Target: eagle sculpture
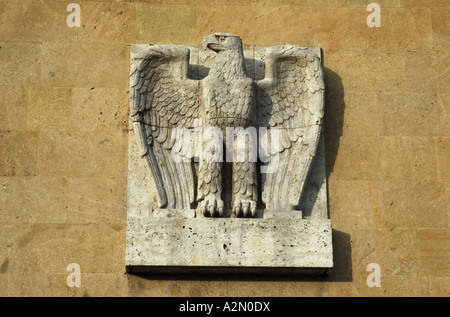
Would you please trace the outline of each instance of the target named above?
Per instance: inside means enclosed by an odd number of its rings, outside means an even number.
[[[216,33],[203,37],[203,49],[215,51],[215,60],[206,77],[197,80],[190,75],[190,51],[186,46],[172,45],[150,45],[136,56],[131,64],[130,114],[142,157],[146,159],[158,194],[160,208],[185,210],[194,208],[204,216],[215,217],[224,216],[224,176],[231,185],[231,214],[238,217],[254,217],[260,205],[265,209],[275,211],[290,211],[298,209],[301,196],[319,140],[324,108],[324,85],[321,59],[309,48],[290,45],[267,47],[265,58],[265,78],[258,80],[251,79],[246,71],[243,45],[240,36],[228,33]],[[175,132],[182,128],[194,131],[200,119],[203,129],[213,128],[224,133],[227,128],[234,128],[237,135],[254,126],[261,133],[261,128],[266,128],[268,141],[258,145],[265,148],[266,161],[257,161],[246,154],[244,159],[225,166],[224,153],[219,151],[220,160],[200,159],[197,164],[190,146],[178,147],[179,135]],[[222,137],[215,139],[224,150],[234,152],[247,151],[251,145],[248,137],[245,145],[227,149]],[[276,156],[278,164],[273,171],[261,173],[260,168]],[[184,154],[184,160],[173,160],[173,151]],[[277,139],[269,138],[271,131],[276,131]],[[206,140],[199,144],[206,150]]]

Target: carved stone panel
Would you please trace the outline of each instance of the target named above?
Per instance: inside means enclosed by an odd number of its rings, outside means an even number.
[[[324,84],[320,50],[290,45],[267,47],[255,47],[243,46],[240,37],[227,33],[216,33],[204,37],[202,47],[165,45],[131,45],[130,100],[129,170],[126,265],[129,273],[178,271],[191,272],[282,271],[321,273],[332,267],[331,223],[328,218],[324,147],[322,129],[324,106]]]

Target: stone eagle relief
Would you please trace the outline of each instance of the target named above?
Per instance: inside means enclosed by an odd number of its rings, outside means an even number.
[[[278,212],[294,212],[299,209],[299,204],[311,164],[319,142],[324,108],[324,89],[323,68],[319,57],[311,48],[289,45],[274,46],[265,48],[265,73],[263,78],[248,74],[242,41],[239,36],[227,33],[216,33],[203,37],[203,49],[211,51],[214,60],[210,68],[190,64],[190,48],[177,45],[149,45],[133,57],[131,65],[130,115],[142,158],[146,161],[153,179],[161,209],[196,210],[197,216],[212,217],[255,217],[258,210]],[[199,75],[199,68],[205,74]]]

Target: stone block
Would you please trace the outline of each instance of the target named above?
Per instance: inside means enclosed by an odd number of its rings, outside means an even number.
[[[81,287],[71,287],[67,286],[67,279],[69,272],[63,273],[45,273],[23,274],[18,273],[12,274],[3,274],[0,277],[0,285],[2,285],[2,278],[8,286],[6,289],[5,296],[29,297],[113,297],[126,296],[126,279],[123,274],[111,273],[81,273]],[[0,288],[1,295],[4,289]]]
[[[450,31],[448,26],[448,22],[450,18],[450,9],[447,3],[447,8],[433,8],[432,13],[433,41],[433,48],[439,50],[439,49],[444,50],[450,50]]]
[[[199,273],[208,271],[215,272],[293,272],[297,270],[303,273],[309,269],[315,274],[324,273],[332,266],[331,224],[329,220],[323,219],[308,220],[304,219],[242,219],[232,218],[216,219],[204,218],[128,217],[127,226],[127,250],[126,263],[128,271],[132,273],[187,272],[191,271]]]
[[[79,28],[74,28],[74,41],[82,43],[124,44],[134,42],[135,30],[135,18],[134,11],[135,7],[134,3],[114,2],[77,1],[80,6],[82,17],[82,22]]]
[[[434,297],[448,297],[448,294],[450,294],[450,278],[446,277],[430,277],[428,278],[429,284],[429,296]]]
[[[228,289],[230,283],[229,281],[209,280],[176,280],[166,279],[162,276],[157,280],[130,274],[127,274],[128,290],[127,296],[141,296],[158,297],[162,296],[169,297],[221,297],[228,296],[230,293]]]
[[[382,193],[383,212],[386,226],[393,227],[397,226],[413,228],[430,227],[432,228],[447,227],[447,213],[446,206],[448,205],[443,184],[434,182],[410,182],[400,181],[396,182],[383,182]]]
[[[380,172],[383,180],[395,180],[400,181],[404,180],[415,181],[437,181],[437,167],[435,141],[433,137],[381,137],[380,142],[381,148],[380,152],[381,164],[381,168]]]
[[[346,0],[346,3],[347,7],[366,8],[367,8],[368,4],[373,2],[366,0]],[[381,8],[397,7],[401,7],[401,0],[378,0],[376,3],[380,5]]]
[[[235,296],[240,293],[248,294],[244,296],[253,297],[280,297],[280,287],[273,287],[273,284],[268,281],[250,280],[252,281],[238,281],[230,282],[228,288],[229,296]]]
[[[439,124],[439,112],[438,101],[436,95],[431,93],[400,93],[396,94],[385,93],[377,95],[377,107],[379,113],[380,127],[380,135],[403,136],[432,136],[438,134]]]
[[[380,274],[384,276],[386,268],[383,264],[384,259],[386,258],[385,255],[389,249],[388,244],[389,242],[384,230],[378,227],[378,228],[361,229],[353,230],[351,232],[351,269],[353,281],[358,280],[357,284],[363,282],[363,284],[367,289],[366,279],[368,274],[367,267],[370,263],[376,263],[380,265],[381,270]]]
[[[349,136],[347,137],[341,137],[339,141],[339,155],[337,156],[333,166],[332,176],[340,180],[380,180],[380,174],[381,162],[378,157],[380,150],[380,145],[378,141],[378,137],[367,137]]]
[[[77,263],[80,267],[82,273],[124,273],[123,265],[124,261],[125,235],[125,225],[120,223],[104,224],[78,224],[56,223],[35,223],[29,226],[21,225],[9,225],[10,231],[2,232],[2,239],[6,235],[8,250],[5,254],[9,262],[6,272],[13,273],[21,273],[29,275],[36,274],[63,274],[68,277],[67,266],[71,263]],[[12,234],[11,229],[15,229],[18,233]],[[60,286],[66,286],[65,282]]]
[[[288,297],[324,297],[328,296],[328,283],[323,280],[317,279],[319,278],[314,278],[314,280],[300,281],[282,281],[278,282],[279,288],[279,295],[275,295],[273,296]],[[256,289],[255,285],[251,286]],[[261,296],[267,296],[262,294]]]
[[[68,183],[68,208],[70,211],[67,216],[67,222],[72,223],[125,223],[126,219],[126,178],[80,178],[69,178]]]
[[[380,263],[386,275],[402,275],[409,276],[412,278],[419,275],[418,264],[418,248],[417,229],[413,228],[408,228],[394,227],[383,230],[386,235],[387,235],[388,247],[385,252],[385,256],[381,259]]]
[[[41,63],[42,59],[41,54],[41,47],[39,43],[2,42],[0,42],[0,80],[3,85],[15,85],[26,86],[40,83],[41,77]]]
[[[210,272],[230,273],[243,272],[268,273],[302,273],[323,274],[333,265],[331,224],[328,218],[325,172],[324,140],[318,129],[317,134],[320,138],[303,193],[299,198],[298,209],[276,210],[274,207],[256,211],[255,219],[240,219],[231,213],[231,206],[226,205],[223,217],[217,219],[204,217],[196,208],[158,209],[158,203],[152,177],[145,158],[140,155],[136,138],[138,130],[135,125],[129,134],[129,155],[127,239],[127,253],[126,264],[129,273],[162,273],[185,272],[196,273]],[[246,58],[244,66],[250,70],[249,74],[258,79],[263,78],[264,62],[268,63],[265,47],[246,46],[243,51]],[[190,67],[194,70],[197,63],[204,68],[210,67],[213,60],[210,55],[197,47],[189,47],[191,51]],[[143,45],[132,45],[132,55],[136,53]],[[205,252],[209,245],[213,250]],[[228,194],[224,190],[223,197]],[[321,50],[315,50],[319,55]],[[279,239],[286,237],[285,241]]]
[[[27,127],[29,130],[42,131],[69,131],[73,129],[73,106],[72,91],[70,88],[58,87],[48,87],[38,86],[29,88],[27,118]]]
[[[42,80],[44,84],[48,86],[97,88],[102,87],[116,88],[127,87],[128,83],[129,65],[129,51],[128,46],[117,44],[87,43],[80,44],[54,43],[42,43]]]
[[[26,176],[28,177],[4,177],[0,178],[0,185],[2,189],[0,193],[0,222],[5,223],[63,223],[67,221],[67,193],[68,185],[66,179],[54,177]]]
[[[124,297],[128,295],[126,275],[121,272],[114,272],[110,273],[82,273],[81,278],[81,288],[71,288],[58,284],[58,286],[63,288],[64,290],[63,296],[68,297],[76,296],[91,297]],[[64,283],[67,275],[63,275]]]
[[[431,13],[430,8],[387,8],[377,1],[381,6],[381,27],[377,28],[369,28],[366,24],[365,26],[372,33],[370,37],[370,47],[374,49],[392,52],[402,52],[406,50],[422,50],[431,49],[432,45],[432,36]],[[367,17],[371,12],[362,12],[363,17]],[[367,19],[362,19],[365,24]]]
[[[135,38],[135,43],[150,44],[163,43],[168,44],[195,44],[195,39],[196,15],[194,6],[187,4],[153,4],[137,2],[135,5],[135,27],[136,31]]]
[[[103,222],[104,223],[69,224],[64,232],[64,244],[66,248],[64,252],[59,256],[71,261],[64,265],[64,270],[69,263],[78,263],[83,273],[108,273],[121,274],[125,273],[124,264],[126,242],[125,238],[126,227],[124,222],[113,222],[109,223]],[[83,237],[82,241],[78,237]]]
[[[66,11],[67,3],[56,0],[8,0],[0,2],[0,20],[9,22],[0,24],[0,41],[41,42],[73,42],[73,29],[67,26],[66,21],[67,17],[70,13]]]
[[[366,25],[366,17],[369,13],[364,10],[351,8],[330,8],[325,6],[314,9],[314,45],[323,48],[327,53],[327,57],[325,63],[329,57],[329,50],[363,49],[370,47],[372,42],[371,38],[373,30]]]
[[[379,108],[377,105],[377,94],[373,93],[366,93],[350,92],[345,94],[342,101],[344,102],[343,109],[346,112],[340,116],[343,117],[342,126],[342,135],[363,136],[378,136],[380,133],[380,121],[378,116]],[[339,102],[339,97],[338,100],[330,100],[330,103],[335,102]],[[336,131],[330,131],[331,135],[336,135]],[[340,115],[337,112],[336,116]],[[339,117],[334,119],[339,120]]]
[[[126,174],[126,158],[122,155],[126,155],[126,136],[122,133],[116,133],[99,131],[99,132],[58,133],[54,132],[40,133],[38,140],[37,163],[37,172],[45,175],[59,177],[108,177],[106,178],[120,177]]]
[[[255,18],[257,12],[256,7],[243,5],[239,6],[226,5],[216,6],[205,5],[203,6],[196,6],[195,15],[196,13],[196,43],[200,44],[204,35],[216,32],[223,32],[232,33],[240,35],[245,45],[256,45],[256,39],[257,21]]]
[[[381,191],[380,185],[376,182],[359,181],[337,180],[332,179],[329,184],[330,198],[329,197],[330,207],[330,217],[333,222],[333,227],[347,232],[355,230],[370,229],[376,228],[384,224],[382,212],[382,207],[380,203]]]
[[[443,8],[448,8],[448,1],[446,0],[402,0],[402,7],[427,7],[440,8],[445,7]]]
[[[309,0],[266,0],[262,1],[258,0],[253,0],[252,3],[254,5],[259,5],[268,7],[271,6],[287,6],[296,7],[294,6],[306,7],[310,6]],[[237,4],[242,4],[242,1],[236,0]]]
[[[28,132],[4,131],[0,131],[0,176],[32,176],[36,175],[36,168],[37,158],[36,154],[37,148],[37,134],[33,132]]]
[[[430,49],[432,44],[431,11],[427,8],[411,8],[407,9],[399,8],[387,8],[380,4],[382,9],[380,14],[381,18],[381,27],[372,28],[367,25],[367,17],[370,13],[365,8],[318,8],[314,10],[314,45],[320,46],[325,50],[346,50],[350,49],[361,50],[374,49],[388,52],[400,52],[405,50]],[[404,24],[405,20],[410,21],[410,23]]]
[[[420,271],[422,276],[447,277],[450,275],[450,258],[448,255],[450,252],[450,229],[446,228],[437,228],[433,229],[419,229],[418,232]]]
[[[123,89],[113,88],[72,88],[74,109],[73,112],[73,120],[74,130],[88,132],[99,131],[124,132],[128,131],[129,95],[127,91]]]
[[[345,7],[346,5],[346,0],[308,0],[309,2],[309,6],[312,7]]]
[[[381,289],[384,295],[388,297],[399,296],[400,293],[402,297],[425,297],[429,296],[428,285],[428,280],[426,277],[394,276],[386,276],[382,278],[382,285]]]
[[[25,250],[26,245],[32,236],[33,226],[32,224],[18,223],[14,224],[5,222],[2,221],[0,231],[0,280],[9,274],[20,273],[24,273],[28,271],[28,265],[30,264],[29,255]]]
[[[299,6],[260,6],[255,9],[256,19],[248,19],[247,25],[254,20],[254,28],[259,31],[254,35],[256,45],[266,46],[288,44],[312,47],[314,44],[314,17],[313,10]],[[274,16],[283,16],[283,19],[274,19]]]
[[[450,94],[442,94],[438,95],[439,117],[439,135],[445,136],[449,136],[450,134]]]
[[[0,113],[2,113],[2,116],[0,116],[0,130],[9,130],[22,131],[26,129],[27,114],[27,102],[28,88],[20,86],[14,86],[0,86]]]
[[[450,92],[448,82],[450,82],[450,68],[442,66],[450,64],[450,51],[442,50],[425,50],[421,51],[409,51],[405,52],[405,89],[409,92],[420,92],[424,93],[428,92],[441,93],[446,93]]]
[[[438,177],[439,181],[446,182],[450,182],[450,138],[443,137],[441,138],[436,138],[437,166],[438,164]]]
[[[347,93],[351,91],[368,92],[401,92],[405,87],[405,62],[403,53],[391,53],[369,50],[341,50],[339,51],[329,50],[324,61],[324,65],[338,75],[341,79],[341,85]]]

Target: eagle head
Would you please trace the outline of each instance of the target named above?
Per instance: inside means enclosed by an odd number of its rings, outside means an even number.
[[[240,37],[234,34],[228,33],[214,33],[204,37],[202,43],[203,49],[210,49],[216,52],[224,51],[229,50],[242,50],[242,41]]]

